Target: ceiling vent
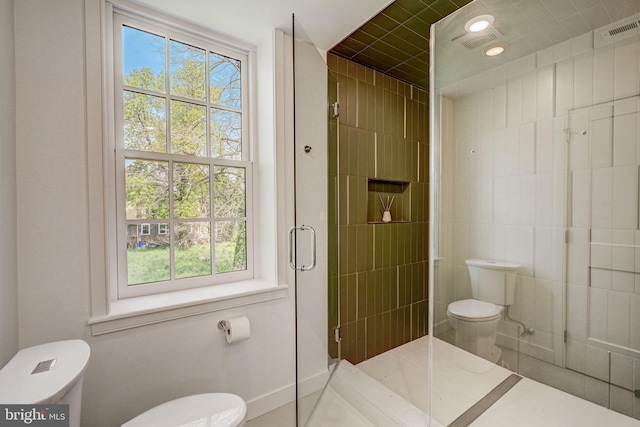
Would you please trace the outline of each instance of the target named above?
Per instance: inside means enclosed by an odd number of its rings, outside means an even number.
[[[483,31],[475,33],[467,33],[458,37],[454,38],[452,41],[470,50],[472,50],[476,48],[487,44],[496,41],[504,36],[494,27],[490,27]]]
[[[610,44],[640,34],[640,14],[636,14],[636,15],[626,18],[600,28],[594,32],[595,40],[594,40],[596,48],[600,46]]]
[[[615,36],[640,27],[639,22],[634,20],[625,24],[617,26],[613,28],[606,30],[603,35],[606,37],[608,36],[611,37]]]

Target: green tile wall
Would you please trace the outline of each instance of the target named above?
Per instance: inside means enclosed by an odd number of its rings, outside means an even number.
[[[333,342],[333,329],[340,319],[341,357],[357,363],[427,334],[428,284],[428,179],[429,175],[428,114],[428,92],[340,57],[328,54],[328,65],[338,82],[338,97],[340,105],[340,116],[337,123],[337,138],[330,138],[330,158],[338,167],[330,166],[330,183],[329,200],[333,221],[330,231],[330,252],[338,248],[339,255],[330,257],[330,281],[329,338],[331,355],[337,358],[337,347]],[[381,181],[396,182],[402,197],[398,203],[398,221],[386,224],[376,223],[371,201],[384,192]]]

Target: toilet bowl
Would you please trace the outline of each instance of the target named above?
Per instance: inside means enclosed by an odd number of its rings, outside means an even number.
[[[451,324],[456,331],[456,346],[491,361],[496,364],[500,359],[503,352],[495,345],[497,336],[497,330],[503,307],[490,303],[472,299],[465,299],[467,300],[456,301],[448,305],[447,315]]]
[[[69,404],[69,427],[80,427],[81,400],[83,377],[90,355],[90,349],[87,343],[81,340],[67,340],[38,345],[20,350],[0,371],[0,403],[5,404],[32,405]]]
[[[241,427],[245,425],[247,416],[247,407],[243,399],[236,395],[227,393],[206,393],[183,397],[162,404],[148,410],[122,425],[122,427],[184,427],[188,426],[207,427]]]
[[[501,358],[502,352],[496,345],[498,324],[501,318],[504,307],[513,304],[515,299],[515,287],[517,276],[518,264],[485,260],[472,259],[466,261],[469,273],[472,298],[456,301],[449,304],[447,310],[447,316],[451,325],[456,330],[456,346],[486,359],[497,364]]]

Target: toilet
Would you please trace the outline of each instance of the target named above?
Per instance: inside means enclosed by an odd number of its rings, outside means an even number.
[[[207,427],[241,427],[245,425],[247,417],[247,407],[243,399],[236,395],[227,393],[205,393],[180,398],[164,403],[148,410],[122,425],[122,427],[184,427],[188,426]]]
[[[5,404],[34,405],[69,404],[69,427],[80,427],[81,401],[83,377],[90,355],[90,349],[87,343],[81,340],[67,340],[38,345],[20,350],[0,371],[0,403]]]
[[[477,259],[465,260],[470,277],[472,298],[452,302],[448,305],[447,316],[456,333],[455,345],[494,363],[498,363],[502,355],[502,351],[496,346],[497,330],[504,308],[514,303],[517,274],[520,264]]]

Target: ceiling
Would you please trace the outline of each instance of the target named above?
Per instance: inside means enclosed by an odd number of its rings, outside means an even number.
[[[494,67],[556,44],[640,12],[640,1],[636,0],[476,0],[470,4],[470,0],[397,0],[384,10],[332,48],[331,52],[423,88],[429,88],[429,26],[448,15],[452,16],[438,24],[437,40],[439,46],[449,45],[447,49],[437,50],[445,53],[438,57],[438,64],[446,63],[448,79],[459,79]],[[471,49],[451,41],[464,34],[464,24],[470,18],[488,12],[495,17],[494,27],[502,34],[499,41],[508,43],[508,51],[497,57],[489,58],[484,55],[484,49],[489,43],[481,44]]]
[[[430,25],[472,1],[470,0],[397,0],[368,22],[332,48],[331,52],[399,79],[416,85],[423,88],[429,88],[429,33]]]
[[[340,0],[229,0],[130,0],[167,14],[215,31],[258,47],[271,43],[275,27],[291,35],[292,14],[295,13],[297,23],[301,24],[308,36],[319,49],[326,51],[387,6],[394,0],[349,0],[349,13],[335,13],[345,8],[345,3]]]

